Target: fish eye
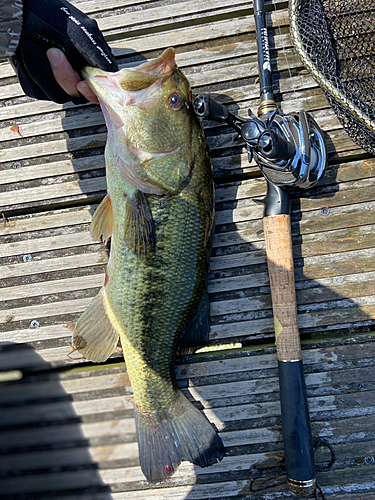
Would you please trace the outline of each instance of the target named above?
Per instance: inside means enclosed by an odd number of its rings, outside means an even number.
[[[170,106],[174,109],[176,109],[180,108],[182,104],[182,100],[181,95],[177,92],[173,92],[169,97],[169,102]]]

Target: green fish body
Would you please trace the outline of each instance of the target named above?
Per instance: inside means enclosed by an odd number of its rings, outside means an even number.
[[[224,454],[223,444],[208,420],[183,395],[176,385],[174,371],[174,358],[177,348],[190,348],[207,343],[209,328],[209,306],[207,288],[207,272],[214,218],[214,190],[212,166],[201,127],[193,111],[191,92],[188,82],[176,65],[173,49],[167,49],[159,58],[132,69],[124,69],[114,74],[86,67],[84,76],[100,101],[107,123],[106,169],[108,193],[94,214],[91,230],[96,239],[111,239],[111,248],[105,283],[99,294],[78,321],[73,334],[73,344],[86,358],[96,362],[104,361],[114,351],[120,337],[127,368],[134,394],[135,415],[141,467],[147,479],[152,482],[158,482],[172,476],[183,458],[203,467],[221,460]]]

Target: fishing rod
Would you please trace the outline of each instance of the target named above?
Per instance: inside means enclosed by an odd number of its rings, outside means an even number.
[[[315,185],[323,175],[326,165],[326,147],[322,133],[313,118],[302,109],[298,114],[285,115],[279,111],[273,97],[271,63],[265,15],[264,0],[253,0],[256,30],[260,91],[260,104],[257,117],[249,110],[249,120],[235,116],[224,106],[216,102],[207,94],[199,94],[193,103],[198,117],[225,123],[235,129],[245,141],[249,162],[254,158],[267,182],[267,192],[265,198],[260,202],[264,204],[263,222],[270,283],[278,364],[285,464],[288,486],[291,491],[301,496],[306,496],[315,492],[316,488],[314,455],[303,366],[297,312],[290,215],[291,211],[289,188],[296,187],[306,189]]]

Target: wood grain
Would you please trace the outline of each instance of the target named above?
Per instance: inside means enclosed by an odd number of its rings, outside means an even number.
[[[104,364],[95,366],[73,354],[69,359],[72,327],[103,282],[109,249],[90,237],[90,220],[106,189],[103,154],[106,136],[103,117],[97,105],[36,101],[25,96],[9,63],[3,61],[0,65],[0,421],[0,500],[22,495],[43,500],[129,500],[133,499],[178,500],[293,498],[284,484],[256,493],[250,492],[250,482],[260,468],[272,478],[274,466],[283,454],[271,294],[261,207],[256,201],[265,197],[266,185],[255,162],[249,163],[243,141],[227,127],[207,120],[203,123],[214,164],[216,187],[216,226],[208,283],[211,307],[210,347],[217,350],[200,353],[177,366],[176,376],[181,389],[206,415],[218,429],[228,451],[222,463],[203,470],[184,462],[170,482],[152,488],[145,482],[139,467],[132,406],[132,394],[120,350]],[[329,472],[317,474],[327,500],[368,500],[375,495],[373,467],[363,460],[374,455],[375,279],[375,161],[348,138],[322,92],[297,59],[289,36],[287,3],[273,0],[266,2],[275,97],[283,112],[310,111],[324,131],[328,147],[328,168],[321,182],[309,191],[292,191],[291,231],[297,310],[313,434],[328,440],[336,452],[336,462]],[[77,0],[72,3],[96,19],[122,68],[158,56],[164,48],[175,45],[177,63],[192,84],[193,93],[208,92],[242,118],[259,107],[255,34],[251,3],[238,0],[189,1]],[[319,464],[327,460],[327,453],[316,455]],[[16,125],[23,137],[12,130]]]

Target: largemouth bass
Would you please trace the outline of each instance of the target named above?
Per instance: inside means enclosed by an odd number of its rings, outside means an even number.
[[[224,452],[222,441],[208,420],[179,390],[175,382],[174,361],[176,349],[202,345],[207,342],[209,330],[209,305],[207,289],[207,270],[214,220],[214,190],[212,166],[203,133],[193,110],[191,90],[188,81],[177,67],[173,49],[166,49],[160,57],[135,68],[109,73],[93,68],[85,68],[84,77],[99,99],[106,121],[108,133],[105,155],[108,193],[94,214],[90,231],[95,239],[111,240],[111,248],[104,286],[77,322],[73,335],[73,346],[92,362],[105,361],[115,349],[120,338],[127,368],[134,394],[134,410],[141,468],[146,478],[152,482],[159,482],[171,476],[184,459],[202,467],[209,466],[223,458]]]

